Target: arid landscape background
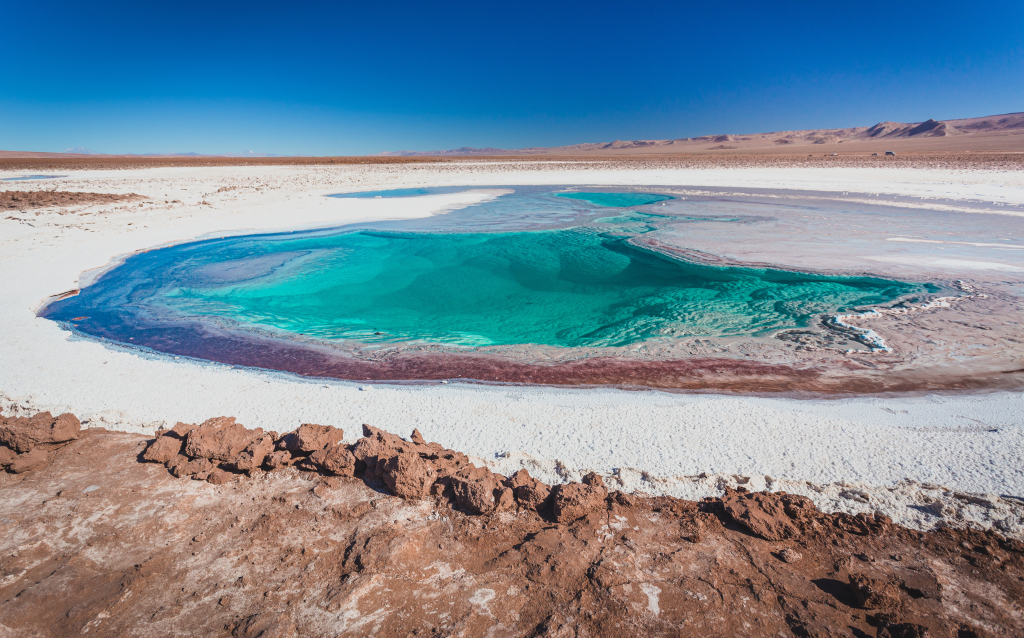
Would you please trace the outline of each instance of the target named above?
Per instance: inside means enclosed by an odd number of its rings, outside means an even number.
[[[512,157],[493,148],[470,154],[351,157],[122,156],[0,152],[0,175],[64,177],[6,182],[0,200],[3,213],[5,358],[17,364],[0,373],[0,531],[0,637],[205,635],[241,638],[307,636],[541,636],[555,638],[646,635],[955,637],[1014,636],[1024,630],[1024,503],[1017,494],[1021,438],[1014,392],[869,397],[844,407],[843,400],[761,402],[756,396],[663,398],[657,393],[550,395],[532,388],[382,387],[312,383],[226,366],[153,357],[80,339],[33,313],[48,296],[77,290],[83,272],[124,254],[233,229],[241,233],[372,219],[425,218],[484,197],[469,191],[428,203],[327,198],[326,193],[412,184],[581,183],[703,183],[738,202],[749,189],[804,189],[848,212],[821,227],[814,246],[784,217],[723,236],[695,221],[685,240],[705,256],[729,252],[742,259],[801,268],[875,269],[961,281],[961,305],[871,320],[898,354],[849,358],[873,375],[901,357],[975,358],[997,367],[995,387],[1019,388],[1017,239],[1024,133],[1019,115],[941,123],[537,149]],[[931,215],[946,215],[923,243],[884,242],[887,231],[848,211],[880,204],[890,205],[899,236],[925,237]],[[668,477],[641,470],[675,450],[717,471]],[[618,469],[594,475],[577,448],[604,447]],[[783,345],[813,363],[821,344],[799,333]],[[544,453],[527,454],[499,439],[543,442]],[[946,485],[946,481],[998,486],[984,491]],[[841,392],[844,367],[828,364]],[[936,266],[928,252],[961,260]],[[780,470],[750,472],[768,459]],[[884,254],[907,262],[860,261]]]
[[[465,147],[443,151],[388,151],[369,156],[315,157],[235,157],[188,154],[168,155],[119,155],[35,152],[28,150],[0,150],[0,170],[93,169],[176,166],[291,165],[400,163],[411,161],[442,161],[446,158],[466,158],[515,157],[522,160],[534,157],[545,160],[616,159],[632,158],[653,161],[669,159],[703,165],[719,165],[760,163],[787,164],[811,160],[835,162],[834,152],[847,163],[858,156],[878,154],[884,161],[900,161],[899,154],[933,157],[949,162],[956,153],[985,154],[990,162],[1008,161],[992,155],[1024,153],[1024,112],[965,119],[911,123],[881,122],[871,126],[745,134],[725,134],[667,140],[641,140],[575,144],[570,146],[510,149]],[[897,157],[885,157],[886,150],[898,153]]]
[[[668,140],[641,140],[578,144],[569,146],[529,148],[513,150],[490,148],[461,148],[445,151],[403,151],[380,153],[386,156],[508,156],[541,155],[570,156],[654,154],[704,154],[727,155],[737,152],[761,154],[901,152],[972,151],[1024,151],[1024,112],[965,119],[939,121],[932,119],[918,123],[880,122],[872,126],[835,129],[823,129],[744,134],[723,134]]]

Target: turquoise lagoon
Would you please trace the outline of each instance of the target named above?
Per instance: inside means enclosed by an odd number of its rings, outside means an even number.
[[[515,193],[428,220],[302,232],[217,239],[154,250],[131,257],[74,297],[49,305],[43,316],[75,324],[77,330],[127,343],[144,343],[158,350],[183,352],[175,331],[187,324],[320,341],[377,344],[410,342],[470,346],[537,344],[570,348],[624,346],[652,339],[757,335],[808,325],[822,315],[929,291],[933,287],[869,277],[835,277],[780,270],[706,266],[676,259],[638,246],[635,239],[655,229],[668,207],[685,220],[685,203],[651,192],[560,192],[550,187],[515,188]],[[435,194],[433,189],[408,195],[406,189],[344,196],[383,197]],[[202,340],[189,332],[197,356],[201,356]]]

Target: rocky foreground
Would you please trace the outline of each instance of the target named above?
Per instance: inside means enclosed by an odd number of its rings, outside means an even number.
[[[807,498],[783,493],[733,493],[699,502],[609,492],[595,473],[578,483],[549,486],[520,471],[509,478],[474,466],[465,455],[425,441],[415,430],[409,441],[366,425],[355,445],[346,445],[340,428],[308,424],[282,436],[220,418],[198,425],[179,424],[154,439],[81,427],[74,415],[0,419],[0,561],[0,637],[85,635],[114,636],[558,636],[1018,636],[1024,634],[1024,544],[992,532],[946,529],[925,533],[894,525],[887,517],[820,513]]]

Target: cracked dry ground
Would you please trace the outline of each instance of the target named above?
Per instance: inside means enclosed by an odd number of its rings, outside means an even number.
[[[363,479],[328,476],[294,467],[239,476],[223,484],[175,478],[163,465],[139,462],[148,440],[142,436],[93,430],[49,453],[47,464],[21,474],[0,473],[0,636],[482,636],[1024,636],[1022,544],[988,533],[945,530],[926,534],[892,525],[886,520],[806,512],[798,534],[770,542],[750,531],[770,528],[737,514],[736,503],[750,504],[780,502],[775,494],[736,494],[699,503],[613,493],[581,519],[559,525],[551,515],[516,506],[487,516],[462,513],[447,499],[404,500],[388,493],[385,485]]]

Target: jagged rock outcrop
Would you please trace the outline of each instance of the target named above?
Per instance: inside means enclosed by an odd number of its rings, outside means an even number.
[[[468,512],[476,514],[486,514],[495,509],[496,500],[494,493],[498,486],[498,482],[490,471],[470,465],[460,470],[451,480],[457,503],[459,507]]]
[[[348,448],[344,445],[336,444],[313,453],[309,458],[312,463],[329,473],[337,476],[350,477],[354,476],[356,467],[356,458]]]
[[[526,469],[520,469],[509,480],[509,486],[513,489],[514,496],[523,508],[540,512],[550,506],[552,491],[549,486],[531,477]]]
[[[603,509],[608,493],[600,476],[593,472],[583,478],[583,483],[573,483],[556,486],[553,491],[553,514],[558,523],[568,523],[586,516],[592,512]]]
[[[390,490],[397,496],[408,499],[421,499],[427,496],[437,477],[437,472],[430,463],[424,460],[417,454],[413,452],[405,452],[392,457],[383,462],[382,471],[383,480]]]
[[[604,507],[608,492],[600,476],[592,472],[579,483],[551,487],[531,477],[525,469],[509,478],[474,465],[466,455],[426,441],[418,430],[414,430],[409,439],[363,424],[363,437],[353,445],[344,445],[342,429],[331,426],[306,424],[276,439],[259,428],[250,430],[229,417],[218,417],[197,425],[180,423],[159,435],[142,454],[142,460],[164,464],[174,476],[223,484],[241,475],[295,466],[301,470],[343,477],[358,476],[367,481],[384,484],[390,492],[402,498],[416,500],[434,497],[471,514],[487,514],[519,508],[550,515],[558,522],[570,523]]]
[[[184,441],[175,435],[167,435],[165,436],[159,436],[143,453],[142,458],[147,461],[159,463],[165,463],[182,454],[184,446]]]
[[[227,459],[228,464],[235,470],[239,472],[247,472],[255,470],[262,466],[267,456],[274,450],[275,444],[272,435],[263,435],[265,436],[255,438],[236,456],[232,459]]]
[[[142,454],[142,460],[165,464],[174,475],[221,484],[229,482],[241,473],[250,473],[263,469],[272,470],[293,465],[302,460],[335,475],[352,476],[356,462],[348,449],[339,444],[343,437],[343,430],[330,426],[306,424],[280,438],[274,432],[266,433],[260,428],[250,429],[239,423],[232,417],[216,417],[198,425],[178,423],[170,430],[161,432]]]
[[[4,557],[4,569],[19,594],[2,603],[6,625],[25,635],[125,635],[140,627],[189,627],[195,635],[274,636],[362,635],[368,625],[350,624],[355,612],[374,621],[377,635],[450,635],[453,627],[482,636],[492,627],[522,636],[672,636],[693,634],[733,636],[794,635],[946,636],[1019,635],[1023,624],[1013,602],[1022,599],[1021,571],[1024,543],[977,529],[909,530],[877,514],[820,513],[803,499],[788,494],[733,492],[697,501],[609,492],[597,473],[553,490],[521,470],[509,478],[472,465],[469,458],[429,442],[417,431],[407,440],[367,426],[382,482],[368,477],[347,443],[337,442],[314,452],[275,450],[251,474],[268,471],[277,458],[290,473],[249,484],[226,461],[188,456],[184,438],[201,427],[185,426],[162,433],[150,445],[174,473],[230,488],[183,486],[134,464],[140,441],[134,434],[87,431],[64,447],[22,453],[0,445],[0,464],[37,462],[38,477],[6,476],[3,521],[13,539],[44,531],[61,544],[21,543]],[[328,475],[331,458],[369,484],[370,489]],[[281,443],[283,436],[256,433],[246,449]],[[417,508],[380,494],[385,489],[405,499],[437,499]],[[95,555],[118,556],[118,560],[95,562]]]
[[[263,432],[261,428],[250,430],[235,421],[235,417],[217,417],[206,421],[185,435],[185,455],[195,458],[203,458],[219,461],[234,462],[243,451],[258,438],[262,438]]]
[[[312,453],[336,444],[343,440],[343,430],[329,425],[303,424],[296,431],[284,435],[278,447],[294,453]]]
[[[18,455],[7,467],[8,471],[14,474],[19,474],[35,470],[45,466],[49,460],[49,455],[47,451],[41,448],[37,448]]]
[[[753,493],[729,492],[722,500],[725,511],[738,523],[744,526],[753,533],[767,540],[776,541],[794,537],[800,534],[804,522],[817,511],[810,499],[802,496],[787,494],[783,492],[775,493],[762,492]]]
[[[41,468],[48,464],[51,452],[79,438],[82,424],[74,414],[66,413],[55,418],[48,412],[42,412],[27,418],[17,417],[5,418],[0,416],[0,466],[14,474],[21,474]]]
[[[79,419],[72,414],[63,414],[55,418],[48,412],[43,412],[27,418],[14,417],[0,421],[0,443],[20,454],[29,452],[38,447],[51,449],[55,446],[75,440],[79,437],[81,426]]]

